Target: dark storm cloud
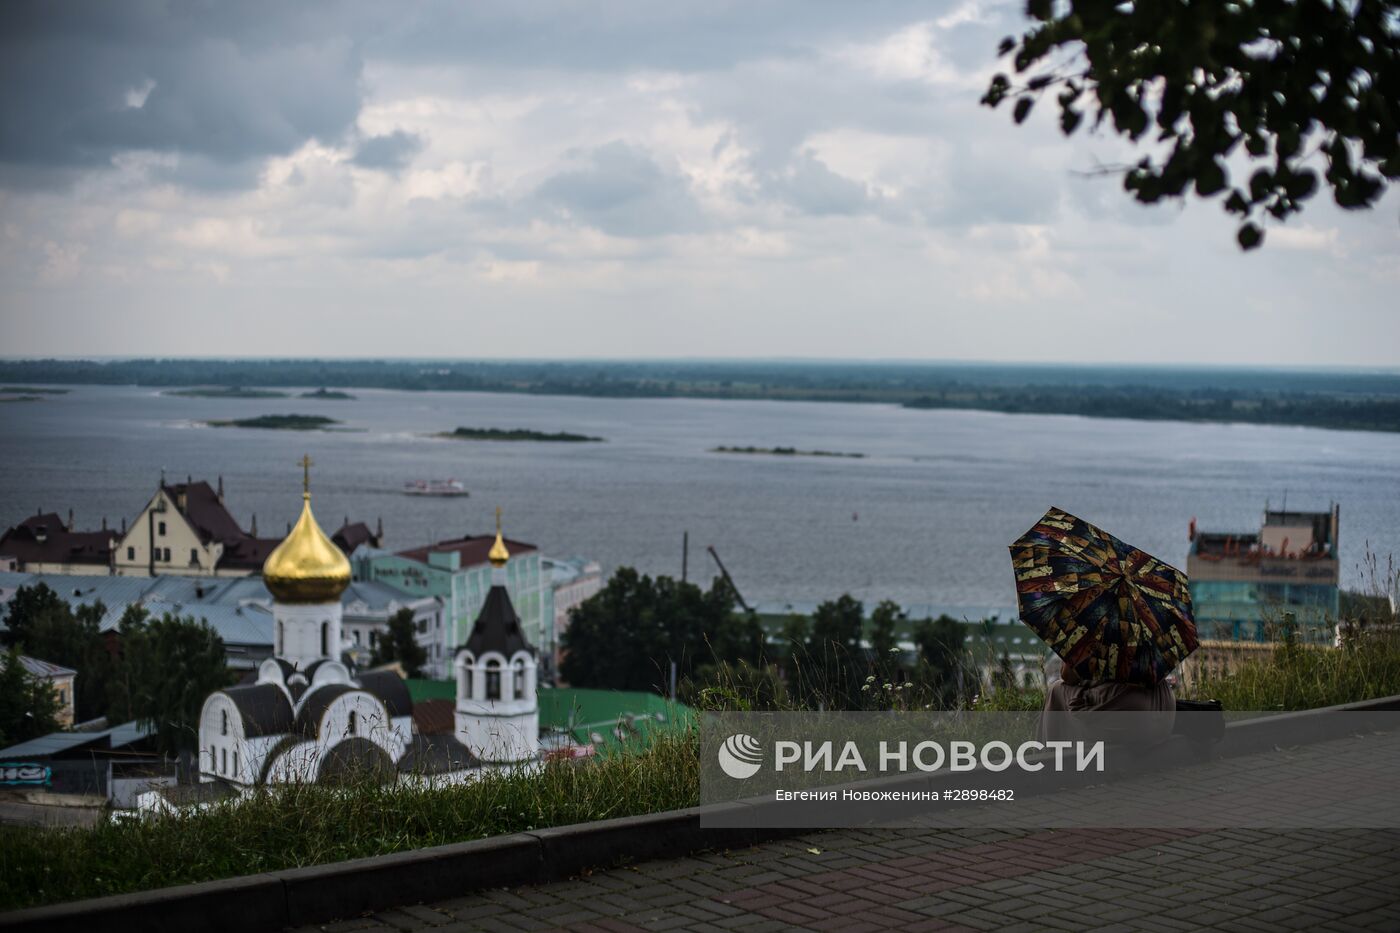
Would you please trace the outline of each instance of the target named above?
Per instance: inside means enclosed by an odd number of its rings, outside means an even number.
[[[810,151],[804,151],[796,157],[786,172],[773,178],[766,187],[769,192],[801,212],[814,215],[851,215],[868,211],[871,206],[868,190],[864,184],[837,174],[831,170]]]
[[[658,3],[653,0],[616,0],[606,3],[463,3],[458,0],[430,0],[405,12],[374,41],[375,54],[404,61],[484,64],[514,68],[541,68],[606,72],[643,69],[692,72],[724,69],[743,61],[773,56],[802,57],[815,45],[881,35],[908,22],[937,15],[938,6],[916,0],[857,4],[844,0],[772,0],[762,3],[722,0],[703,3]]]
[[[418,135],[400,130],[391,133],[367,138],[360,143],[351,161],[357,166],[396,173],[406,167],[423,148],[423,141]]]
[[[334,17],[314,18],[311,4],[188,4],[153,2],[98,4],[11,2],[0,6],[0,163],[10,167],[43,166],[49,169],[101,167],[127,151],[193,157],[231,167],[227,172],[195,167],[184,181],[197,185],[202,176],[218,187],[257,175],[238,165],[293,151],[310,139],[337,141],[353,126],[361,105],[361,58],[356,38],[327,27]],[[7,180],[45,177],[22,171],[5,171]]]
[[[564,213],[569,219],[616,236],[643,237],[693,231],[700,226],[701,213],[686,180],[678,171],[662,167],[644,148],[616,141],[575,155],[576,167],[560,172],[543,183],[535,193],[538,200]]]

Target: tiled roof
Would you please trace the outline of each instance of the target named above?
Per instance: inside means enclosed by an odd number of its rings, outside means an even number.
[[[117,537],[116,532],[108,530],[78,532],[70,531],[57,513],[41,513],[27,518],[0,536],[0,554],[16,558],[22,563],[89,564],[105,568],[110,566],[111,551]]]
[[[414,704],[412,712],[414,723],[419,734],[424,735],[451,734],[455,732],[455,701],[447,699],[430,699]]]
[[[427,562],[429,553],[458,552],[462,568],[488,563],[488,554],[496,538],[492,534],[467,537],[442,541],[434,544],[398,552],[400,556],[425,563]],[[512,556],[538,550],[534,545],[509,539],[505,543]]]
[[[497,651],[508,659],[514,654],[522,650],[534,654],[535,650],[524,637],[519,617],[514,609],[504,586],[496,585],[491,588],[464,647],[479,659],[486,652]]]
[[[215,540],[228,544],[248,537],[226,508],[215,490],[205,481],[163,485],[163,490],[177,505],[181,513],[193,527],[203,543]]]
[[[348,555],[353,553],[360,545],[367,544],[377,547],[379,543],[379,539],[364,522],[349,523],[348,519],[345,524],[331,536],[331,540],[343,551]]]

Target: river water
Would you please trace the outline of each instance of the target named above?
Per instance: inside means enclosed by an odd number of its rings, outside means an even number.
[[[224,477],[227,504],[245,527],[255,512],[261,535],[282,531],[299,509],[300,455],[311,453],[316,513],[329,532],[347,515],[372,522],[382,515],[389,546],[398,548],[491,529],[495,506],[503,506],[508,534],[558,556],[579,555],[652,573],[680,575],[683,532],[690,531],[690,578],[708,581],[715,567],[704,547],[714,545],[746,599],[767,608],[804,608],[847,591],[868,602],[890,597],[921,613],[930,609],[975,618],[994,610],[1008,616],[1015,596],[1006,545],[1056,504],[1177,565],[1184,566],[1190,518],[1206,529],[1256,531],[1265,503],[1316,510],[1340,502],[1344,586],[1362,587],[1364,553],[1400,556],[1400,435],[1278,427],[1150,422],[960,411],[912,411],[884,405],[567,397],[353,390],[356,400],[181,398],[144,388],[81,386],[39,402],[0,404],[0,528],[38,509],[75,513],[80,529],[136,516],[165,469],[171,479]],[[607,438],[600,444],[453,441],[429,436],[459,426],[573,431]],[[278,413],[322,414],[343,421],[347,431],[311,433],[203,427],[199,422]],[[447,477],[465,482],[471,498],[424,500],[399,492],[408,479]],[[863,459],[739,455],[710,452],[720,444],[861,452]]]

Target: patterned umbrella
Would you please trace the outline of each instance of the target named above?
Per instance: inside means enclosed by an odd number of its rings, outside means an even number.
[[[1061,509],[1051,508],[1039,522],[1010,547],[1022,621],[1038,634],[1085,684],[1111,682],[1156,685],[1198,646],[1186,574]]]

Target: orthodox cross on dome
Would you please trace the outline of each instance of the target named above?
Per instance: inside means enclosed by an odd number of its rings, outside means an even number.
[[[309,473],[310,467],[314,464],[309,455],[305,455],[297,462],[303,469],[303,474],[304,496],[309,496]]]

